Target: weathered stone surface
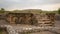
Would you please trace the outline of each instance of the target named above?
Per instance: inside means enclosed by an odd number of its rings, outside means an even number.
[[[7,20],[9,24],[10,23],[10,25],[6,25],[2,27],[6,27],[9,34],[18,34],[19,33],[21,34],[21,33],[25,33],[25,32],[33,32],[34,33],[34,32],[40,32],[41,30],[45,30],[45,28],[44,29],[43,28],[40,28],[41,25],[42,27],[49,27],[49,26],[51,27],[54,26],[54,23],[55,23],[55,14],[47,13],[46,15],[45,13],[41,13],[41,14],[32,14],[32,13],[10,13],[5,16],[5,20]],[[37,26],[31,26],[31,25],[37,25]],[[16,24],[14,26],[11,25]],[[19,26],[17,26],[19,24]],[[20,25],[20,24],[22,24]]]
[[[54,26],[55,20],[55,14],[54,13],[50,14],[52,13],[45,13],[47,14],[43,13],[41,14],[37,14],[36,17],[39,25],[40,23],[40,26]]]
[[[27,24],[32,25],[36,25],[40,24],[40,26],[53,26],[53,25],[55,22],[55,14],[53,13],[44,13],[38,14],[26,13],[9,13],[7,16],[7,21],[11,24]]]
[[[33,33],[38,34],[40,33],[45,34],[43,33],[47,34],[49,33],[50,34],[60,34],[60,30],[53,27],[47,28],[49,27],[42,27],[29,25],[4,25],[2,26],[6,27],[9,34],[29,34],[27,33],[31,34],[35,34]]]
[[[37,21],[35,17],[37,16],[35,16],[31,13],[9,13],[7,16],[7,22],[8,20],[10,24],[28,24],[32,25],[36,23],[37,23]]]

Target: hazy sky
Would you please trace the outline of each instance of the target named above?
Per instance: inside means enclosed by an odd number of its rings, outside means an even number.
[[[60,8],[60,0],[0,0],[0,8],[6,8],[4,9],[9,10],[22,9],[37,9],[50,10],[54,10]]]

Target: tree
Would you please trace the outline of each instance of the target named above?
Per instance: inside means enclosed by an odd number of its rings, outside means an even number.
[[[1,11],[5,11],[5,9],[3,8],[1,8]]]
[[[58,14],[60,14],[60,7],[58,10]]]
[[[3,9],[2,7],[0,10],[0,13],[4,13],[5,11],[4,7]]]

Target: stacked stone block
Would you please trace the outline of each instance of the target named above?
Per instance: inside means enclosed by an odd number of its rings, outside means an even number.
[[[8,13],[7,22],[8,20],[10,24],[23,24],[34,25],[38,25],[39,24],[41,26],[53,26],[55,22],[55,14],[53,13],[44,13],[38,14],[26,13],[10,13],[9,15]]]
[[[44,13],[46,14],[42,13],[41,14],[37,14],[36,17],[38,21],[38,24],[41,26],[54,26],[55,20],[55,14],[53,13]]]
[[[36,23],[37,23],[37,21],[35,17],[37,16],[35,16],[31,13],[10,13],[6,16],[8,17],[6,18],[9,23],[12,24],[27,24],[32,25]]]

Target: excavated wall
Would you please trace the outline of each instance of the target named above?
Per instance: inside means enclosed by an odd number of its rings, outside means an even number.
[[[55,14],[53,13],[43,13],[39,14],[27,13],[9,13],[7,16],[7,21],[11,24],[24,24],[35,25],[39,24],[41,26],[45,25],[44,26],[46,25],[47,27],[47,25],[52,26],[55,22]]]
[[[7,21],[11,24],[27,24],[34,25],[32,24],[37,23],[36,17],[31,13],[9,13],[7,16]]]
[[[45,26],[54,26],[55,20],[55,14],[53,13],[43,13],[39,14],[27,13],[9,13],[5,16],[5,20],[10,24],[8,25],[3,25],[1,26],[6,27],[8,34],[16,34],[23,33],[28,31],[29,32],[37,32],[45,29],[46,28],[42,29],[39,27],[42,26],[42,27]],[[20,24],[20,25],[9,25],[11,24]],[[37,26],[32,26],[34,25],[39,25]],[[26,25],[24,25],[24,24],[28,24]],[[23,24],[22,26],[21,24]]]

